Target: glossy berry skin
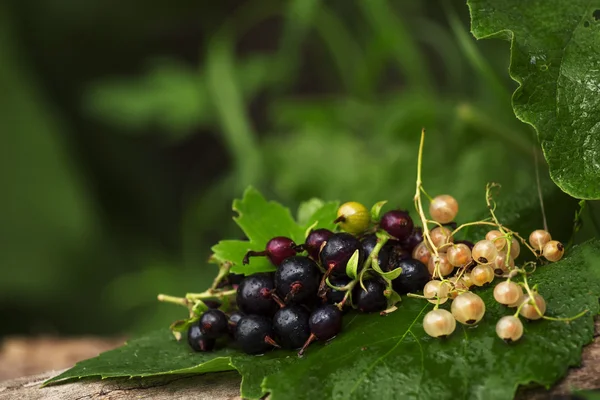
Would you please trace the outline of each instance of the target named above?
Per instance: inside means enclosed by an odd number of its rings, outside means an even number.
[[[216,339],[228,332],[228,320],[226,315],[221,311],[217,309],[210,309],[204,312],[199,321],[201,332],[206,338],[211,339]]]
[[[237,343],[239,344],[243,351],[249,354],[261,354],[271,349],[273,346],[270,342],[274,336],[274,332],[271,319],[257,315],[247,315],[239,320],[236,329],[235,335]]]
[[[402,260],[395,266],[402,268],[402,272],[399,277],[392,281],[393,289],[400,294],[411,293],[422,291],[425,285],[430,279],[430,277],[427,266],[419,261],[411,258]]]
[[[269,273],[259,273],[247,277],[241,282],[237,290],[237,296],[236,300],[239,310],[245,314],[254,314],[272,316],[278,307],[271,295],[274,289],[273,274]]]
[[[406,240],[412,234],[414,226],[412,219],[407,211],[397,210],[393,210],[385,213],[382,217],[380,223],[380,227],[392,236],[401,241]]]
[[[393,247],[393,243],[387,242],[381,249],[378,254],[378,260],[380,268],[385,271],[389,263],[391,252]],[[377,238],[375,234],[366,235],[361,241],[363,252],[365,259],[370,256],[377,243]],[[359,264],[358,271],[362,270],[362,265]]]
[[[328,304],[335,304],[340,303],[343,299],[346,293],[345,291],[339,291],[328,287],[326,294],[326,300]],[[329,282],[334,286],[341,287],[348,285],[352,280],[344,274],[340,276],[333,276],[329,278]]]
[[[390,244],[389,260],[387,264],[382,267],[383,272],[388,272],[398,268],[399,264],[403,261],[411,258],[411,253],[406,250],[403,246],[399,244],[395,244],[394,242],[390,242],[386,243],[386,245]]]
[[[265,250],[260,252],[254,251],[249,251],[243,259],[243,264],[249,264],[249,257],[260,256],[265,256],[270,260],[273,265],[278,266],[287,258],[293,256],[298,252],[299,248],[290,238],[279,236],[271,239],[267,242]]]
[[[386,287],[382,281],[378,279],[368,279],[363,281],[366,291],[359,285],[355,286],[353,293],[353,302],[360,311],[367,313],[381,311],[387,309],[387,299],[384,294]]]
[[[327,229],[318,229],[316,230],[312,230],[307,237],[305,242],[304,247],[310,257],[314,260],[318,260],[320,251],[323,245],[333,234],[333,232]]]
[[[415,247],[422,242],[423,242],[423,229],[420,227],[414,227],[413,231],[408,238],[402,241],[401,243],[403,248],[410,252],[412,252]]]
[[[201,333],[200,326],[198,323],[194,323],[188,330],[187,336],[188,344],[194,351],[199,352],[206,352],[211,351],[215,348],[216,340],[207,338]]]
[[[471,250],[473,249],[474,245],[474,243],[470,241],[466,240],[458,240],[453,243],[457,244],[461,244],[461,243],[466,245]]]
[[[287,259],[281,264],[275,273],[274,281],[277,294],[281,297],[286,304],[293,303],[301,303],[312,302],[316,296],[317,291],[320,279],[320,272],[316,263],[308,257],[298,256],[294,256]]]
[[[321,265],[326,269],[331,271],[331,273],[341,275],[346,273],[346,265],[356,250],[359,250],[359,258],[358,266],[362,265],[364,260],[364,253],[361,242],[356,238],[350,234],[346,233],[337,233],[331,236],[321,251],[320,256]]]
[[[318,340],[325,341],[330,339],[337,335],[342,330],[342,313],[336,306],[330,305],[324,305],[314,310],[310,316],[309,323],[310,331]]]
[[[273,318],[273,326],[276,334],[282,347],[289,349],[299,349],[306,341],[310,335],[309,319],[310,315],[309,311],[302,306],[296,305],[291,305],[280,309],[275,314]]]
[[[340,206],[337,213],[337,218],[334,222],[338,224],[341,229],[351,234],[357,235],[368,229],[371,221],[371,215],[368,209],[360,203],[356,202],[347,202]]]
[[[238,322],[245,316],[242,312],[238,311],[234,311],[236,312],[231,313],[229,317],[228,324],[228,329],[231,336],[235,336],[235,332]]]

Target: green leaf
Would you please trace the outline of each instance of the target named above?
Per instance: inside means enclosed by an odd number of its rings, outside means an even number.
[[[419,299],[407,298],[399,304],[399,310],[385,317],[374,314],[346,314],[343,332],[329,343],[312,345],[303,358],[298,358],[293,352],[277,350],[260,357],[244,355],[229,347],[210,353],[192,353],[186,344],[176,342],[167,330],[156,332],[146,337],[134,340],[124,347],[104,353],[98,357],[78,363],[75,367],[50,380],[46,384],[77,378],[94,376],[107,377],[147,376],[165,374],[202,373],[237,369],[243,377],[241,393],[244,397],[259,398],[269,391],[273,400],[292,397],[296,399],[333,398],[369,399],[374,398],[466,398],[475,394],[480,398],[511,399],[518,385],[533,382],[548,386],[565,374],[567,368],[580,362],[581,347],[593,339],[593,316],[599,313],[600,277],[592,267],[600,259],[600,241],[595,240],[576,247],[560,262],[541,267],[531,277],[531,284],[537,284],[548,305],[548,315],[555,317],[572,316],[586,308],[591,311],[585,316],[570,323],[539,321],[525,324],[525,336],[518,342],[509,346],[495,336],[495,323],[502,316],[512,312],[494,301],[491,287],[478,291],[486,303],[486,316],[477,327],[459,326],[456,332],[445,340],[432,339],[425,334],[421,325],[422,317],[433,305]]]
[[[320,208],[313,207],[310,215],[303,216],[307,221],[303,224],[298,224],[293,218],[290,211],[279,203],[267,201],[256,189],[251,187],[246,190],[242,199],[236,199],[233,203],[233,210],[239,214],[234,219],[249,240],[245,241],[235,240],[224,240],[212,247],[215,259],[219,262],[231,262],[233,266],[231,271],[235,273],[250,274],[258,272],[273,271],[275,267],[264,257],[252,257],[248,265],[242,265],[242,259],[249,250],[262,251],[270,239],[276,236],[283,236],[291,238],[298,244],[304,243],[305,234],[308,227],[333,229],[336,210],[338,206],[338,202],[330,202],[322,203]]]
[[[346,274],[353,280],[357,278],[358,262],[359,254],[359,250],[356,250],[348,261],[347,265],[346,266]]]
[[[593,15],[600,5],[586,0],[549,0],[541,2],[514,0],[468,0],[471,13],[472,31],[476,38],[500,37],[511,41],[510,76],[520,84],[513,96],[513,106],[516,116],[524,122],[531,124],[536,130],[554,182],[565,192],[577,198],[588,199],[600,199],[600,95],[600,75],[597,68],[600,63],[600,51],[598,44],[600,37],[600,23]]]
[[[371,209],[371,218],[373,221],[377,221],[379,220],[379,216],[382,208],[387,202],[387,200],[383,201],[380,201],[374,204],[372,208]]]

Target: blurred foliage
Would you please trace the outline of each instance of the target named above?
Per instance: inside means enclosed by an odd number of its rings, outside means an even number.
[[[501,182],[504,195],[535,189],[534,156],[535,138],[530,128],[515,119],[509,97],[516,85],[507,77],[508,47],[504,42],[476,42],[468,32],[467,8],[462,1],[396,2],[381,0],[359,2],[306,0],[274,1],[231,0],[205,5],[194,1],[141,3],[91,0],[84,4],[75,0],[42,3],[16,0],[0,4],[0,115],[2,123],[0,139],[0,263],[4,272],[0,284],[1,333],[59,332],[65,334],[131,332],[161,326],[177,318],[171,307],[157,304],[155,293],[195,291],[207,285],[216,270],[206,262],[210,246],[223,238],[238,238],[231,217],[231,202],[249,183],[292,208],[312,197],[335,200],[355,200],[370,204],[386,198],[395,206],[411,208],[420,128],[428,128],[423,179],[430,193],[453,192],[461,204],[461,221],[479,215],[484,204],[483,189],[487,181]],[[596,232],[584,223],[585,236]],[[546,167],[540,163],[541,175],[547,177]]]

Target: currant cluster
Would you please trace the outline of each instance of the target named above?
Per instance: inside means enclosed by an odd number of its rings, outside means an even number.
[[[261,354],[274,348],[299,349],[300,356],[313,341],[328,341],[342,330],[342,316],[350,307],[362,312],[382,312],[398,300],[390,299],[392,292],[404,293],[421,291],[430,278],[426,265],[411,257],[412,250],[423,241],[422,229],[415,227],[407,211],[393,210],[386,213],[377,221],[373,221],[371,212],[362,204],[350,201],[340,206],[335,222],[340,229],[336,232],[325,229],[310,230],[303,244],[298,245],[290,238],[278,236],[269,240],[263,251],[249,251],[241,262],[250,264],[253,257],[266,257],[276,269],[274,273],[256,273],[234,283],[227,273],[216,287],[235,289],[235,302],[229,304],[229,316],[218,309],[207,309],[188,329],[188,342],[195,351],[210,351],[214,349],[219,338],[229,338],[247,354]],[[391,277],[388,273],[398,271]]]

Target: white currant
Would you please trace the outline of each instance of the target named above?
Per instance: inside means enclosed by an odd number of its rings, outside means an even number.
[[[458,243],[460,244],[455,244],[449,247],[447,251],[447,257],[450,264],[456,267],[463,266],[467,264],[472,261],[471,251],[469,247],[462,243]]]
[[[427,265],[431,257],[431,253],[427,247],[427,246],[424,241],[420,243],[413,249],[412,256],[412,258],[420,261],[424,264]]]
[[[523,334],[523,325],[519,318],[512,315],[502,317],[497,323],[496,326],[496,332],[499,338],[509,343],[519,340]]]
[[[507,255],[505,251],[499,251],[497,255],[492,264],[494,271],[496,275],[501,276],[510,270],[514,269],[515,265],[514,259],[509,256],[508,261],[508,267],[506,264],[506,257]]]
[[[491,230],[486,234],[485,238],[490,241],[493,242],[497,249],[499,251],[505,248],[507,241],[504,234],[498,230]]]
[[[443,309],[436,309],[428,312],[423,319],[423,328],[428,335],[435,338],[448,336],[453,333],[456,328],[456,321],[452,314],[448,311]]]
[[[488,264],[478,264],[471,270],[470,277],[473,284],[480,287],[492,282],[494,278],[494,271],[492,267]]]
[[[453,272],[454,266],[449,263],[447,256],[444,252],[439,254],[438,269],[439,273],[443,276],[446,276]],[[427,265],[430,275],[436,277],[435,272],[435,264],[434,257],[431,257],[429,260]]]
[[[542,296],[535,292],[533,301],[529,295],[524,296],[523,303],[524,303],[521,307],[520,314],[524,317],[530,320],[536,320],[542,318],[546,311],[546,303]],[[534,300],[541,314],[537,311],[534,305]]]
[[[430,235],[431,240],[433,244],[437,249],[449,243],[452,243],[454,239],[451,234],[451,232],[448,228],[441,226],[443,227],[437,227],[431,230]]]
[[[482,264],[488,264],[494,261],[496,257],[498,252],[494,243],[488,240],[481,240],[475,244],[472,250],[472,257],[477,263]]]
[[[545,230],[539,229],[532,232],[529,237],[529,242],[532,247],[538,251],[542,251],[544,245],[552,240],[550,233]]]
[[[559,261],[563,256],[565,251],[564,247],[560,241],[552,240],[544,245],[542,252],[543,256],[549,261],[554,262]]]
[[[430,303],[435,304],[441,304],[445,303],[448,299],[448,293],[450,288],[448,283],[443,283],[438,280],[432,280],[427,283],[424,287],[423,291],[423,295]]]
[[[458,204],[455,198],[449,195],[439,195],[434,198],[431,202],[429,208],[429,212],[432,218],[436,221],[442,224],[448,223],[454,220],[458,212]]]
[[[504,281],[496,285],[493,292],[495,300],[501,304],[507,305],[511,305],[519,301],[523,296],[523,291],[521,287],[514,282],[510,281]]]
[[[519,256],[520,252],[520,245],[519,241],[514,238],[512,238],[511,243],[511,247],[510,254],[513,259],[515,259]]]
[[[486,307],[482,299],[477,294],[470,292],[466,292],[459,295],[452,301],[451,308],[452,314],[459,323],[466,325],[473,325],[480,321],[484,316]]]

